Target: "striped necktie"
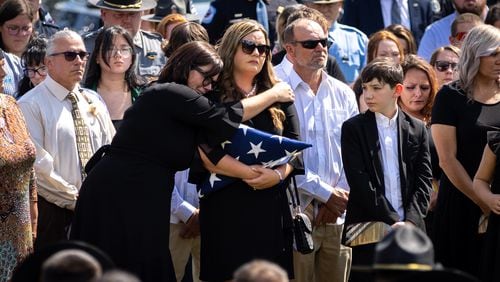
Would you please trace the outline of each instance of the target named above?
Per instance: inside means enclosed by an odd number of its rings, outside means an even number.
[[[401,11],[400,6],[398,0],[394,0],[392,1],[391,12],[391,24],[401,24]]]
[[[84,171],[85,166],[92,155],[89,132],[88,128],[83,119],[80,111],[78,107],[78,98],[74,92],[70,92],[67,96],[72,105],[72,111],[71,111],[73,119],[78,153],[80,161],[81,174],[83,179],[86,177],[85,170]]]

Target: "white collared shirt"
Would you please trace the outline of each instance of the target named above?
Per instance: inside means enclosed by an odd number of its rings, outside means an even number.
[[[375,113],[377,127],[382,156],[382,167],[384,176],[385,192],[386,197],[392,206],[397,212],[402,221],[404,218],[404,211],[402,203],[402,198],[400,181],[399,166],[398,139],[398,128],[397,124],[398,110],[396,114],[390,119],[379,113]]]
[[[174,189],[172,194],[171,205],[171,212],[170,223],[176,224],[180,222],[188,223],[187,222],[194,212],[199,206],[199,200],[196,185],[188,183],[189,169],[175,173],[175,184]]]
[[[409,0],[396,0],[399,4],[401,19],[401,24],[410,30],[411,30],[411,25],[409,16],[408,1]],[[393,0],[380,0],[381,7],[384,25],[384,27],[386,27],[392,24],[391,12]]]
[[[305,175],[300,175],[296,177],[300,193],[301,206],[302,210],[314,199],[323,203],[327,202],[334,188],[339,188],[349,191],[349,187],[345,175],[342,164],[340,138],[342,125],[344,121],[359,113],[355,96],[352,90],[345,84],[322,71],[322,80],[315,96],[307,83],[302,80],[285,57],[282,63],[276,67],[276,72],[279,78],[290,84],[295,94],[295,105],[300,123],[300,134],[302,140],[313,145],[313,147],[303,151],[303,157],[305,169]],[[337,224],[343,223],[343,218],[339,218]],[[289,76],[281,76],[288,72]]]
[[[72,107],[71,103],[66,97],[70,91],[55,81],[48,75],[44,81],[25,94],[18,102],[26,121],[29,133],[36,147],[36,156],[35,167],[39,195],[48,201],[62,208],[74,209],[78,193],[82,183],[79,157],[77,149],[73,118],[71,113]],[[78,107],[89,130],[92,152],[94,152],[102,146],[111,143],[115,130],[106,107],[98,94],[85,88],[81,94],[78,84],[72,91],[76,94],[78,101]],[[92,103],[92,107],[87,100],[88,98]],[[96,111],[91,112],[94,106]]]

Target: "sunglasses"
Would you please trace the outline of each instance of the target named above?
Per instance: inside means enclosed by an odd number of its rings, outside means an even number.
[[[440,72],[444,72],[451,68],[453,70],[455,70],[457,66],[457,63],[445,61],[436,61],[435,65],[436,69]]]
[[[24,71],[24,75],[30,78],[34,78],[37,73],[40,76],[46,76],[47,74],[47,67],[45,66],[41,66],[37,68],[26,68],[22,71]]]
[[[65,51],[67,52],[62,52],[50,54],[49,56],[65,55],[64,56],[65,60],[69,62],[71,62],[75,60],[77,56],[81,59],[80,60],[84,61],[88,59],[89,53],[85,51],[81,51],[77,52],[73,51]]]
[[[258,45],[254,42],[247,40],[241,40],[241,43],[243,52],[250,55],[254,53],[254,52],[256,48],[258,52],[261,57],[264,54],[268,55],[270,51],[270,46],[266,45]]]
[[[216,82],[212,77],[208,75],[208,73],[203,71],[202,69],[197,66],[195,66],[191,68],[201,74],[204,78],[203,82],[202,83],[203,86],[206,87],[210,85],[210,86],[214,87]]]
[[[331,44],[326,37],[325,39],[313,40],[295,41],[291,42],[294,43],[300,43],[304,49],[314,49],[320,42],[322,46],[325,47],[329,48]]]

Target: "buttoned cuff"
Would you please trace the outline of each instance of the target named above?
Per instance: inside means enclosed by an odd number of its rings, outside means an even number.
[[[335,188],[330,185],[322,181],[320,181],[319,186],[316,192],[314,197],[318,200],[323,203],[326,203],[330,197],[333,192],[334,189]]]
[[[194,212],[195,212],[196,208],[192,205],[186,201],[183,201],[176,211],[175,214],[182,222],[187,223],[187,222]]]

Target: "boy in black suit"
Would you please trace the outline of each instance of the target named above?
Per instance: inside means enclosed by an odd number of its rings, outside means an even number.
[[[361,73],[364,98],[369,110],[344,122],[342,129],[341,141],[342,157],[347,180],[351,189],[347,209],[344,233],[344,243],[352,247],[353,265],[371,265],[373,261],[374,247],[390,229],[410,223],[424,230],[424,221],[431,189],[431,167],[427,133],[424,123],[403,112],[397,105],[398,98],[403,89],[403,72],[401,67],[388,59],[376,59],[366,66]]]

